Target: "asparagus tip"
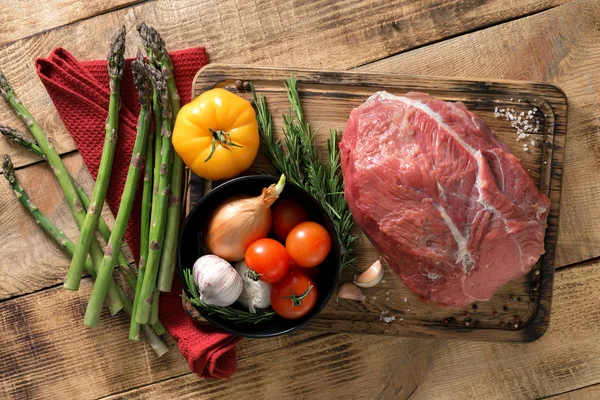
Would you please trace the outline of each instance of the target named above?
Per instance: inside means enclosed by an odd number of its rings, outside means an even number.
[[[121,26],[117,31],[113,37],[111,43],[110,49],[107,57],[108,61],[108,73],[111,78],[116,79],[114,78],[121,79],[122,77],[125,64],[124,54],[125,48],[125,41],[126,31],[124,26]]]
[[[4,170],[8,169],[12,169],[13,167],[10,157],[8,154],[4,154],[3,157],[3,164],[2,162],[3,168]]]
[[[166,46],[164,41],[156,29],[142,22],[137,27],[137,29],[147,50],[150,62],[155,65],[161,62],[168,61],[169,56],[166,50]]]
[[[162,109],[162,113],[164,118],[171,118],[171,105],[166,81],[164,75],[161,70],[156,69],[148,66],[147,70],[151,81],[155,91],[157,92],[159,101]]]
[[[148,70],[149,68],[146,62],[143,57],[142,52],[138,50],[137,56],[135,60],[131,63],[134,80],[134,83],[139,93],[139,100],[142,105],[150,103],[152,96],[152,87],[150,82]]]
[[[6,179],[10,181],[15,178],[14,177],[14,166],[10,157],[8,154],[4,154],[2,162],[2,168]]]
[[[5,96],[6,96],[8,92],[12,92],[13,90],[10,84],[1,70],[0,71],[0,95]]]
[[[139,33],[142,34],[142,32],[146,32],[146,31],[148,27],[144,22],[141,22],[137,24],[136,28]]]
[[[0,133],[4,136],[13,141],[20,143],[33,143],[33,142],[27,139],[16,129],[9,126],[4,125],[0,125]]]

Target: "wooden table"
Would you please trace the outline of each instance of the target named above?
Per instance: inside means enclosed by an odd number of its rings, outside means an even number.
[[[600,399],[600,3],[596,0],[496,0],[312,1],[108,0],[95,2],[0,0],[0,67],[52,138],[71,172],[90,189],[91,178],[34,71],[33,60],[62,45],[81,59],[103,58],[112,32],[121,23],[128,27],[128,57],[140,43],[133,26],[143,20],[159,29],[171,49],[205,44],[213,62],[291,66],[485,78],[549,81],[562,87],[570,101],[554,299],[549,331],[539,340],[525,345],[302,332],[270,340],[244,340],[238,348],[238,372],[230,381],[207,381],[192,375],[176,348],[158,360],[147,345],[127,340],[128,320],[123,316],[103,319],[97,330],[85,329],[81,323],[91,285],[87,277],[78,293],[65,291],[61,286],[70,262],[43,234],[15,200],[4,182],[0,187],[0,398],[247,398],[477,398],[527,398]],[[5,140],[0,140],[0,152],[12,154],[19,178],[37,204],[73,239],[77,231],[51,172],[44,163]],[[0,105],[0,123],[21,127],[4,103]]]

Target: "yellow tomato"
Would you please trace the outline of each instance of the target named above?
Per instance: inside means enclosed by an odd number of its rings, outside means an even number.
[[[206,179],[213,180],[229,179],[239,174],[250,167],[256,157],[259,146],[258,126],[255,112],[251,104],[245,99],[224,89],[216,88],[205,92],[191,102],[181,108],[176,120],[172,138],[173,146],[184,162],[194,173]]]

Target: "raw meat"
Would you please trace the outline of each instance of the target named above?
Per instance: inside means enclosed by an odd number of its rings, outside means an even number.
[[[504,284],[529,272],[544,251],[544,236],[550,200],[538,190],[522,163],[493,133],[480,118],[468,111],[464,104],[445,102],[421,93],[409,93],[401,97],[379,91],[351,113],[340,146],[346,199],[356,221],[389,265],[422,300],[443,306],[457,308],[479,300],[487,300]]]

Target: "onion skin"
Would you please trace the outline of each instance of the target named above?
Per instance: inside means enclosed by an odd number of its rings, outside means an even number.
[[[244,259],[246,249],[256,240],[267,237],[272,227],[272,216],[270,206],[279,198],[285,179],[282,175],[280,182],[263,189],[262,193],[259,197],[241,196],[235,196],[228,199],[217,207],[209,218],[206,230],[205,243],[207,252],[218,256],[230,262],[234,262]]]

